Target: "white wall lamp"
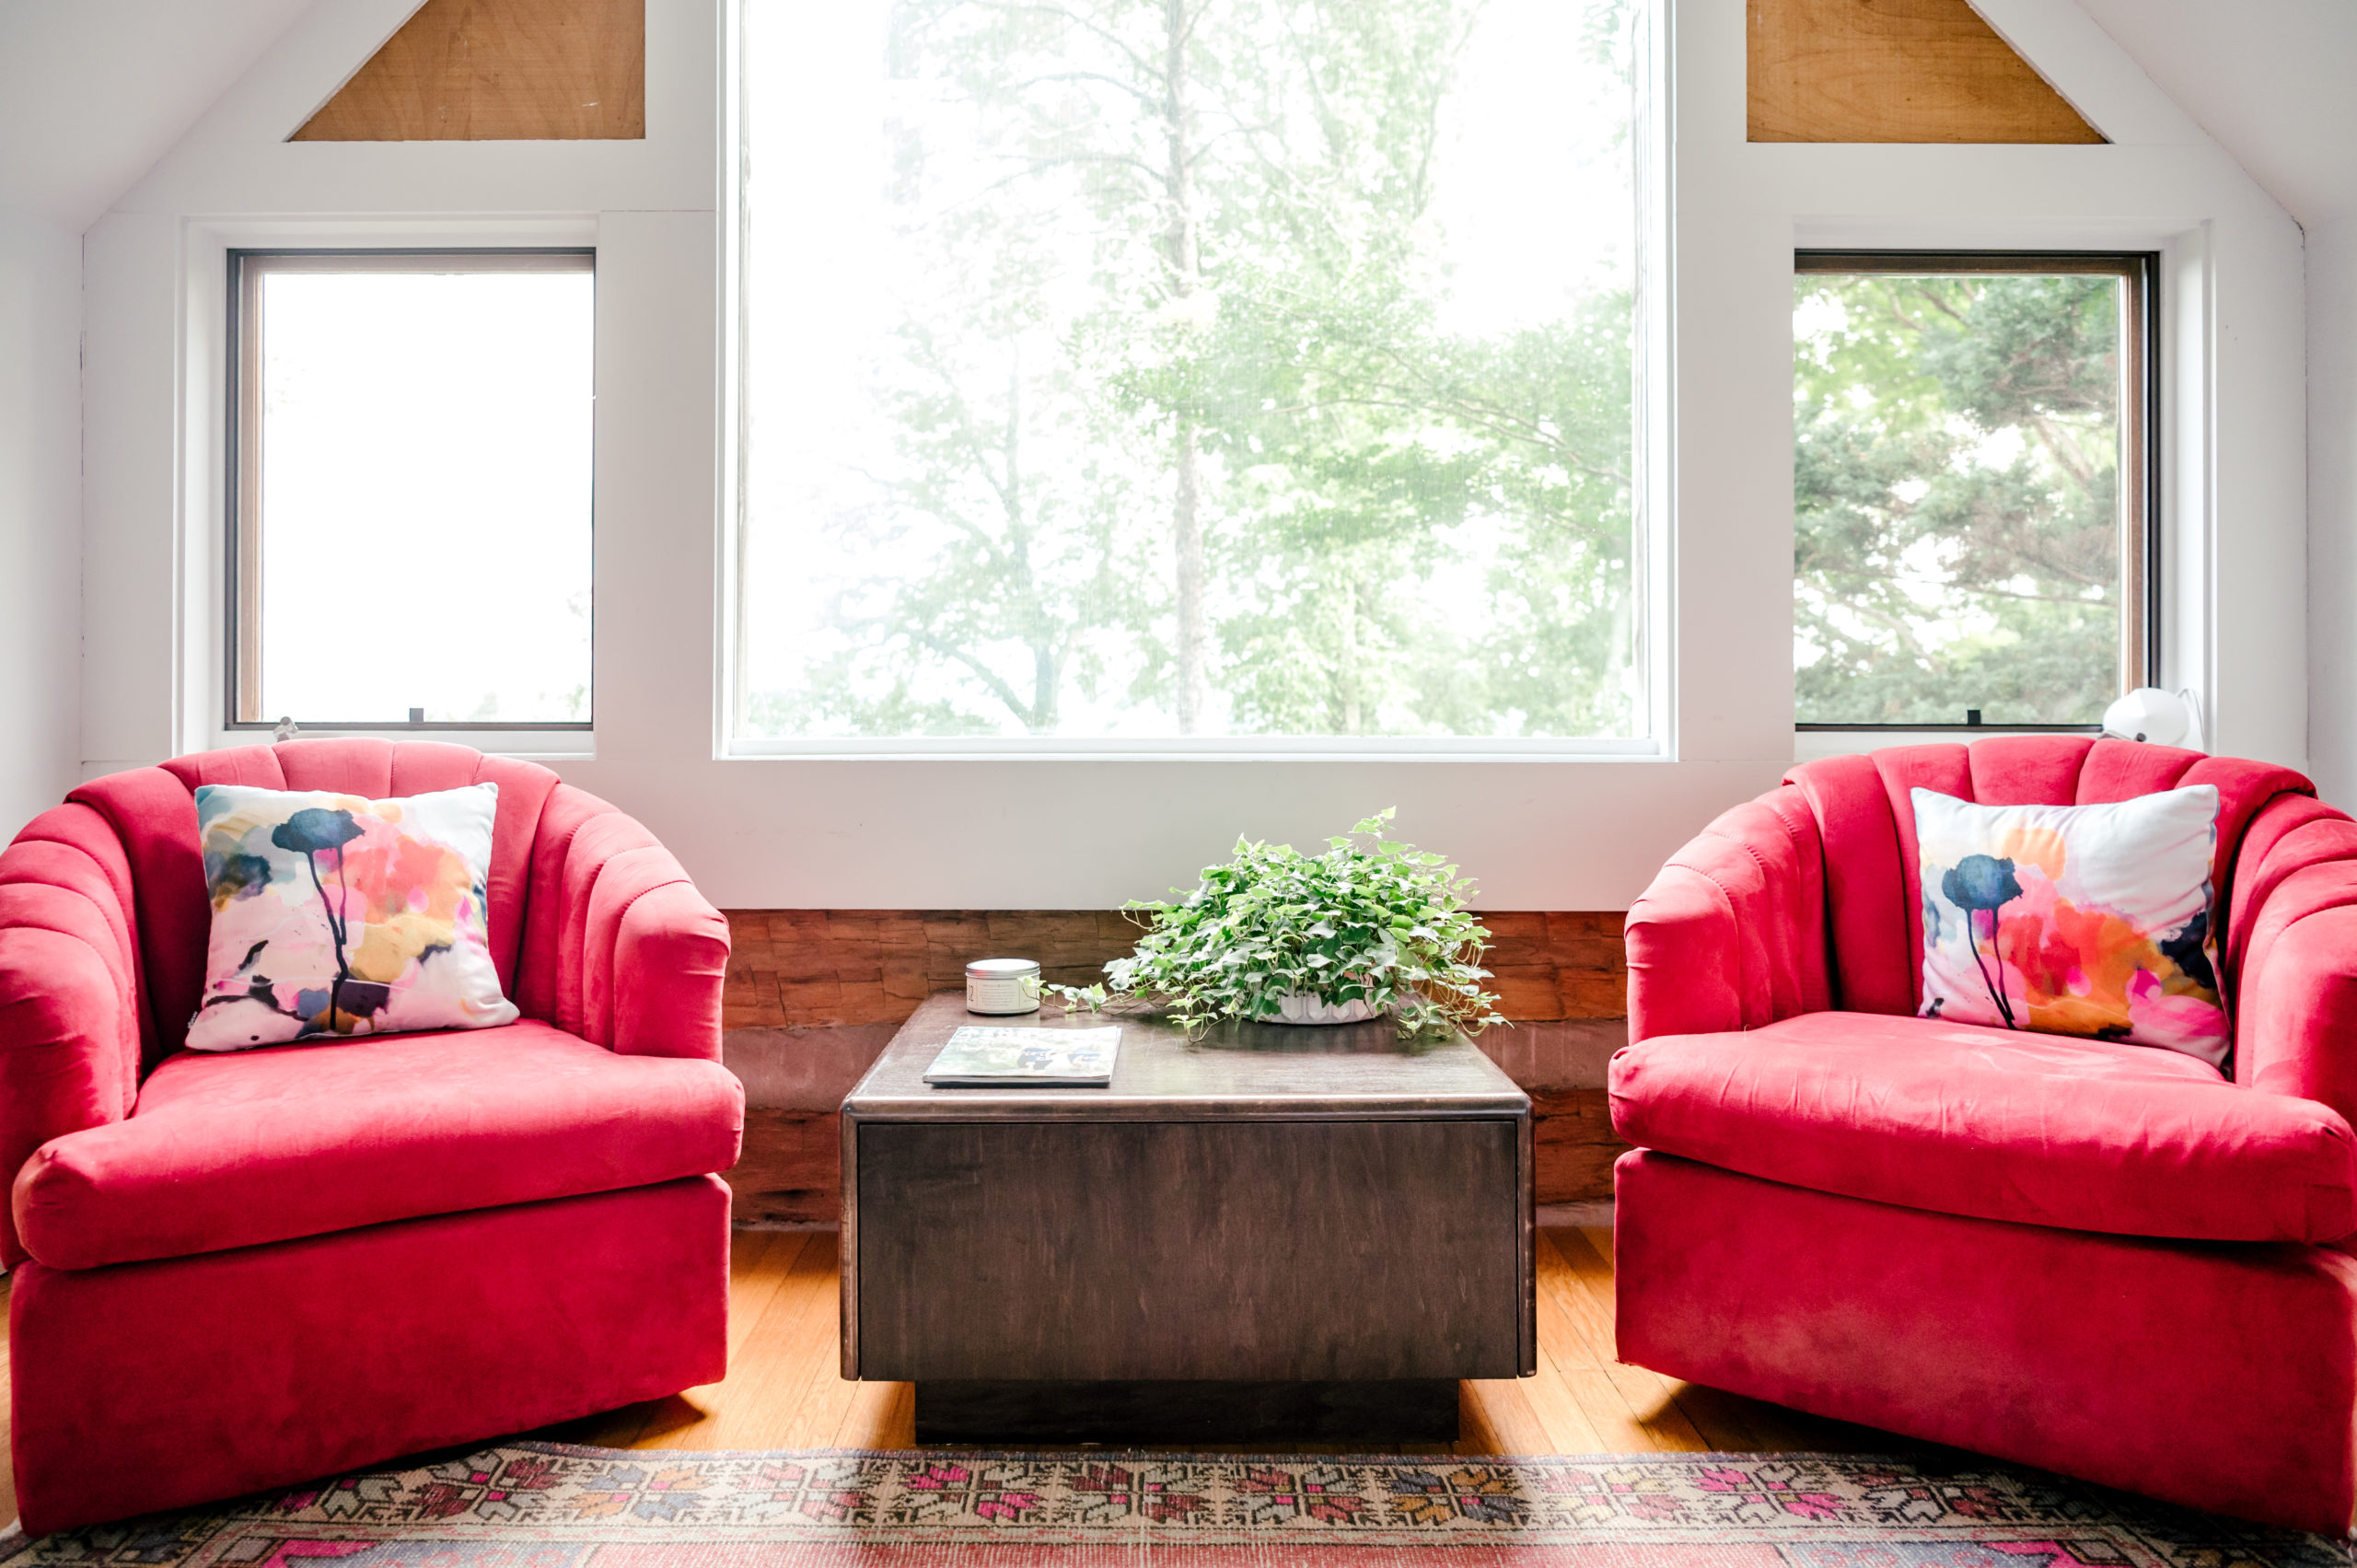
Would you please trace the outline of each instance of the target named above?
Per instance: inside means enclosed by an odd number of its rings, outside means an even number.
[[[2206,751],[2199,701],[2189,687],[2174,693],[2159,688],[2141,687],[2127,693],[2107,707],[2103,719],[2103,733],[2113,738]]]

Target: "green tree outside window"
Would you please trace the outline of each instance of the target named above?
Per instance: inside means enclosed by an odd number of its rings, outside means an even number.
[[[1795,281],[1795,671],[1798,722],[1834,724],[1961,724],[1972,709],[1988,724],[2096,724],[2123,684],[2120,371],[2123,280],[2112,275],[1928,275],[1803,273]]]
[[[1643,703],[1631,521],[1631,30],[1625,0],[853,0],[829,16],[757,0],[749,8],[748,496],[740,733],[758,736],[1158,735],[1621,737],[1641,733]]]

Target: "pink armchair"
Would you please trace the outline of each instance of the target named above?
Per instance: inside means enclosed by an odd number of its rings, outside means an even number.
[[[1631,1041],[1610,1069],[1614,1127],[1636,1147],[1617,1166],[1619,1342],[1623,1359],[1695,1381],[2202,1507],[2341,1535],[2357,1503],[2357,826],[2285,769],[2107,739],[2037,736],[1897,749],[1796,766],[1782,787],[1724,815],[1666,865],[1627,919]],[[2229,1075],[2171,1051],[1916,1018],[1922,917],[1910,787],[1996,804],[2105,802],[2203,782],[2222,791],[2212,909],[2235,1040]]]
[[[33,1534],[297,1481],[358,1464],[566,1419],[717,1379],[725,1373],[729,1194],[716,1175],[737,1159],[742,1089],[717,1060],[727,929],[675,862],[638,823],[540,767],[441,744],[328,738],[200,754],[91,782],[30,824],[0,856],[0,1165],[14,1180],[0,1258],[11,1271],[13,1457],[24,1527]],[[394,797],[489,781],[500,788],[490,880],[489,940],[504,986],[524,1016],[507,1027],[203,1054],[180,1049],[202,983],[209,912],[198,854],[192,790],[214,782]]]

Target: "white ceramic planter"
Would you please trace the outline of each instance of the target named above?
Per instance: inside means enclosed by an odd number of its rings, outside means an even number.
[[[1377,1009],[1364,998],[1338,1004],[1326,1003],[1308,993],[1293,993],[1282,999],[1280,1015],[1262,1020],[1270,1023],[1292,1025],[1332,1025],[1364,1021],[1377,1016]]]

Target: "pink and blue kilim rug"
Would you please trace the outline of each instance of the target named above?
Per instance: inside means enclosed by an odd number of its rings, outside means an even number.
[[[821,1568],[971,1564],[975,1568],[1402,1568],[1424,1563],[1486,1568],[2351,1568],[2342,1543],[2198,1515],[1990,1461],[1806,1455],[1675,1454],[1515,1458],[830,1451],[784,1453],[624,1452],[517,1441],[373,1469],[243,1502],[35,1539],[0,1535],[0,1568],[58,1564],[190,1568]]]

